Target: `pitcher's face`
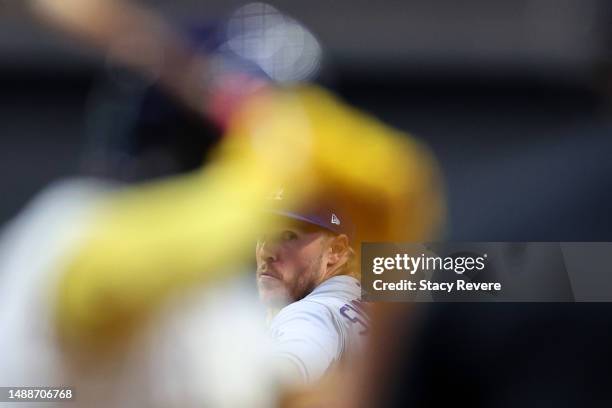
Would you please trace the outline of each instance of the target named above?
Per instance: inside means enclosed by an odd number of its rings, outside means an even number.
[[[306,224],[302,225],[298,223],[273,230],[261,236],[257,243],[256,250],[257,272],[257,281],[260,298],[267,306],[282,306],[301,299],[310,293],[320,282],[321,278],[324,274],[326,265],[325,258],[327,239],[328,233]]]

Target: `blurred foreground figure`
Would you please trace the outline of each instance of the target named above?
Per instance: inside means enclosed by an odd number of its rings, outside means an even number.
[[[253,246],[262,231],[284,231],[285,222],[269,215],[269,194],[282,186],[297,186],[283,204],[294,213],[323,199],[335,203],[336,216],[353,220],[357,228],[352,238],[357,272],[360,242],[427,240],[439,230],[443,209],[437,170],[429,152],[415,140],[347,106],[326,91],[313,86],[274,86],[249,73],[219,68],[201,55],[191,51],[182,39],[152,13],[125,2],[86,0],[56,2],[39,0],[35,3],[46,17],[68,31],[107,51],[126,32],[143,40],[143,54],[119,53],[117,59],[146,75],[152,75],[182,104],[213,119],[224,131],[224,137],[205,167],[189,174],[125,188],[105,187],[97,182],[77,181],[55,187],[44,193],[8,228],[3,239],[2,275],[3,306],[0,313],[1,346],[12,352],[0,359],[0,385],[74,385],[79,406],[272,406],[281,387],[295,380],[285,364],[274,364],[271,359],[275,351],[259,321],[265,314],[240,280],[230,285],[230,276],[244,276],[251,267]],[[227,290],[204,288],[214,282],[224,284]],[[260,265],[265,258],[265,244],[258,247]],[[295,301],[307,292],[304,288],[294,295]],[[328,370],[323,366],[314,377]]]

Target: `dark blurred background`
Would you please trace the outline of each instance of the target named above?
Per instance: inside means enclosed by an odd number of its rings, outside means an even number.
[[[450,214],[447,237],[456,240],[612,240],[612,180],[612,123],[610,106],[612,38],[612,4],[606,0],[426,1],[313,1],[305,2],[275,1],[270,3],[311,27],[325,48],[325,63],[321,79],[348,101],[427,141],[441,160],[447,184]],[[40,27],[24,16],[23,7],[0,1],[0,88],[1,158],[0,185],[4,194],[0,204],[0,223],[7,220],[50,180],[81,173],[80,158],[84,148],[85,114],[91,108],[93,89],[105,72],[104,59],[63,36]],[[179,23],[212,20],[229,12],[241,2],[177,0],[172,2],[148,1]]]

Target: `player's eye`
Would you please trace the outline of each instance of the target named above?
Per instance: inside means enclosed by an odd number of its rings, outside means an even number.
[[[297,239],[298,237],[296,233],[292,231],[288,230],[284,231],[283,231],[280,236],[280,240],[283,242],[290,241]]]

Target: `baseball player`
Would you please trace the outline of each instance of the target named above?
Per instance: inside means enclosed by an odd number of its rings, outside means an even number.
[[[311,382],[317,380],[336,363],[350,364],[353,356],[360,351],[368,328],[368,318],[361,304],[361,289],[354,261],[355,252],[351,245],[355,230],[349,219],[335,210],[333,204],[318,203],[310,208],[293,211],[283,208],[282,202],[286,191],[282,190],[273,197],[276,204],[269,212],[284,219],[285,223],[277,223],[278,227],[261,235],[256,246],[257,281],[260,298],[269,309],[270,331],[274,341],[274,353],[277,359],[286,361],[301,382]]]

